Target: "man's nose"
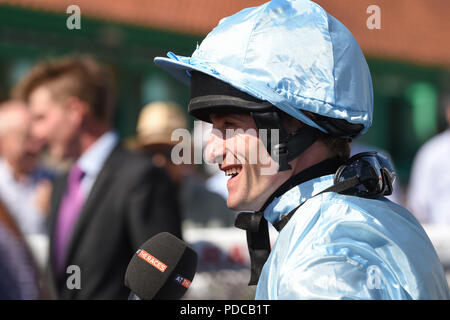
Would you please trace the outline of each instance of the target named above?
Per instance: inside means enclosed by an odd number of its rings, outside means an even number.
[[[211,133],[208,141],[204,151],[204,157],[206,162],[212,164],[222,164],[226,152],[225,141],[222,136],[213,130],[213,132]]]

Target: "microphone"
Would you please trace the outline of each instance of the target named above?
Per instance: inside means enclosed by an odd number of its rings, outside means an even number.
[[[194,278],[197,266],[197,254],[188,244],[169,233],[165,232],[156,235],[145,242],[136,252],[131,259],[126,271],[125,278],[125,286],[132,291],[128,300],[176,300],[181,298],[186,292]]]

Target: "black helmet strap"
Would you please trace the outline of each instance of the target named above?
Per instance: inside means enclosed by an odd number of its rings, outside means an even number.
[[[264,216],[264,209],[272,202],[274,198],[280,196],[292,188],[302,183],[318,177],[334,173],[342,163],[339,157],[325,160],[302,171],[289,179],[270,197],[259,211],[255,212],[240,212],[236,217],[235,226],[246,231],[247,243],[250,257],[251,269],[251,275],[249,285],[256,285],[259,279],[262,269],[270,254],[271,248],[268,227],[268,223]]]
[[[259,130],[263,129],[267,129],[267,136],[263,137],[260,137],[272,158],[279,163],[278,171],[284,171],[291,170],[291,167],[288,163],[300,155],[314,143],[319,138],[319,130],[310,126],[305,125],[295,132],[291,134],[288,134],[283,125],[279,111],[275,110],[264,112],[250,112]],[[276,132],[278,132],[278,139],[272,136]]]

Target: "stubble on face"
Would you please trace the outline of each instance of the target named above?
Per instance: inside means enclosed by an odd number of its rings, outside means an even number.
[[[213,148],[215,152],[214,156],[215,162],[219,163],[220,168],[225,174],[230,175],[227,185],[228,193],[227,206],[236,211],[258,211],[269,197],[287,178],[285,173],[279,173],[275,171],[271,174],[262,174],[264,168],[272,167],[277,165],[268,153],[262,141],[257,133],[256,125],[253,119],[250,115],[236,114],[213,115],[210,117],[213,124],[213,128],[217,130],[214,137],[210,140],[207,147]],[[229,133],[234,130],[234,134]]]

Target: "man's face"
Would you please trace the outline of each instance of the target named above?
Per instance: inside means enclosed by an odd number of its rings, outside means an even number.
[[[78,129],[71,116],[70,110],[67,109],[65,105],[54,100],[50,90],[43,85],[34,90],[29,97],[29,105],[32,117],[32,134],[35,139],[49,147],[50,155],[60,160],[70,157],[73,153],[74,143],[76,139]]]
[[[277,173],[278,164],[271,158],[258,134],[255,122],[251,116],[247,114],[211,114],[210,116],[213,126],[213,131],[210,136],[208,143],[205,150],[205,158],[207,162],[213,162],[218,163],[220,168],[225,174],[230,176],[227,184],[228,194],[227,204],[229,208],[238,211],[255,211],[260,209],[269,197],[282,183],[288,179],[289,173],[283,172]]]
[[[7,160],[13,169],[17,174],[29,174],[34,169],[38,159],[39,153],[41,150],[39,146],[30,135],[30,118],[27,110],[25,106],[21,107],[17,106],[15,109],[10,111],[8,130],[5,131],[1,138],[0,144],[1,146],[2,157]]]

